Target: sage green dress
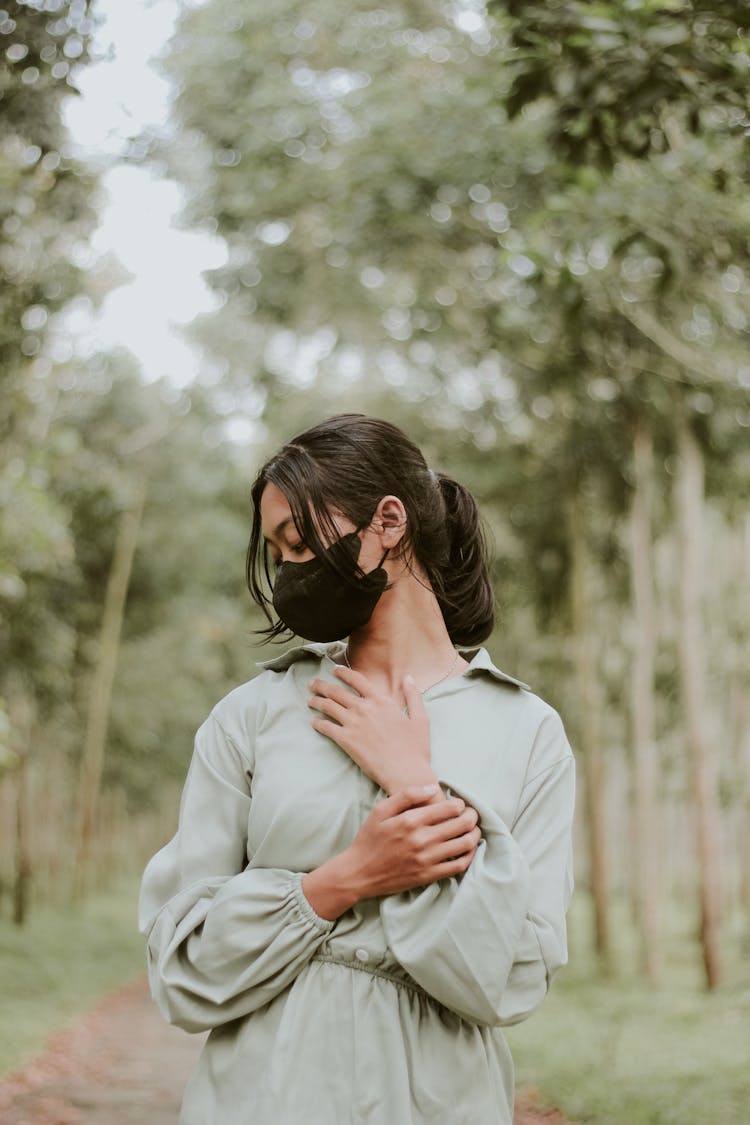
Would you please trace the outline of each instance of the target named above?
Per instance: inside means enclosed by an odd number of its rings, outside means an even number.
[[[222,699],[199,730],[182,798],[178,832],[150,861],[143,876],[139,908],[140,929],[146,935],[152,995],[167,1020],[192,1032],[211,1030],[184,1096],[179,1125],[511,1125],[514,1088],[513,1065],[501,1027],[524,1019],[537,1007],[567,955],[565,917],[572,890],[571,830],[574,796],[574,761],[558,714],[524,685],[495,668],[484,647],[464,655],[470,667],[426,692],[433,768],[444,787],[479,810],[483,838],[466,874],[405,893],[364,900],[333,922],[316,915],[301,889],[301,876],[348,846],[382,792],[334,742],[312,729],[308,682],[315,675],[332,680],[334,663],[341,663],[345,642],[303,645],[261,665],[266,670]]]

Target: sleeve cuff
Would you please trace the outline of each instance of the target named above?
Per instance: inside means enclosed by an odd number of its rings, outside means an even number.
[[[291,888],[297,906],[304,919],[311,924],[321,933],[329,933],[333,928],[336,920],[325,919],[316,913],[304,893],[302,886],[302,879],[305,872],[298,872],[293,874],[291,882]]]

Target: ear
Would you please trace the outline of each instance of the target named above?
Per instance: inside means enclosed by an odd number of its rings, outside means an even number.
[[[370,526],[379,533],[383,548],[393,549],[399,544],[405,535],[407,523],[407,516],[403,503],[397,496],[389,494],[381,498],[373,515]]]

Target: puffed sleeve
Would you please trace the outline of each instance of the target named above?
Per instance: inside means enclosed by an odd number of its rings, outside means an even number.
[[[474,1023],[503,1026],[524,1020],[541,1002],[557,969],[567,961],[565,916],[573,890],[571,834],[574,802],[575,763],[558,715],[550,708],[540,725],[531,762],[541,765],[538,770],[532,765],[522,791],[511,830],[480,793],[468,792],[449,778],[440,778],[442,785],[478,810],[483,837],[469,869],[459,878],[446,879],[417,890],[383,898],[380,910],[387,941],[394,956],[420,986],[445,1006]]]
[[[150,860],[143,875],[139,901],[139,928],[147,938],[148,971],[153,998],[168,1021],[191,1032],[203,1031],[245,1015],[270,1001],[292,983],[326,937],[334,923],[317,916],[301,890],[302,872],[248,866],[246,852],[247,822],[251,799],[247,761],[212,713],[199,730],[180,805],[179,826],[174,838]]]

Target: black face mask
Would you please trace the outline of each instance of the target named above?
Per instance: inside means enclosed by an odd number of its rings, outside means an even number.
[[[317,557],[301,563],[282,562],[278,566],[273,588],[273,605],[282,622],[297,635],[307,640],[325,642],[343,639],[368,621],[387,583],[387,573],[381,566],[388,552],[387,548],[377,567],[353,584],[344,579]],[[362,543],[356,531],[341,537],[326,550],[326,556],[351,571],[353,578]]]

